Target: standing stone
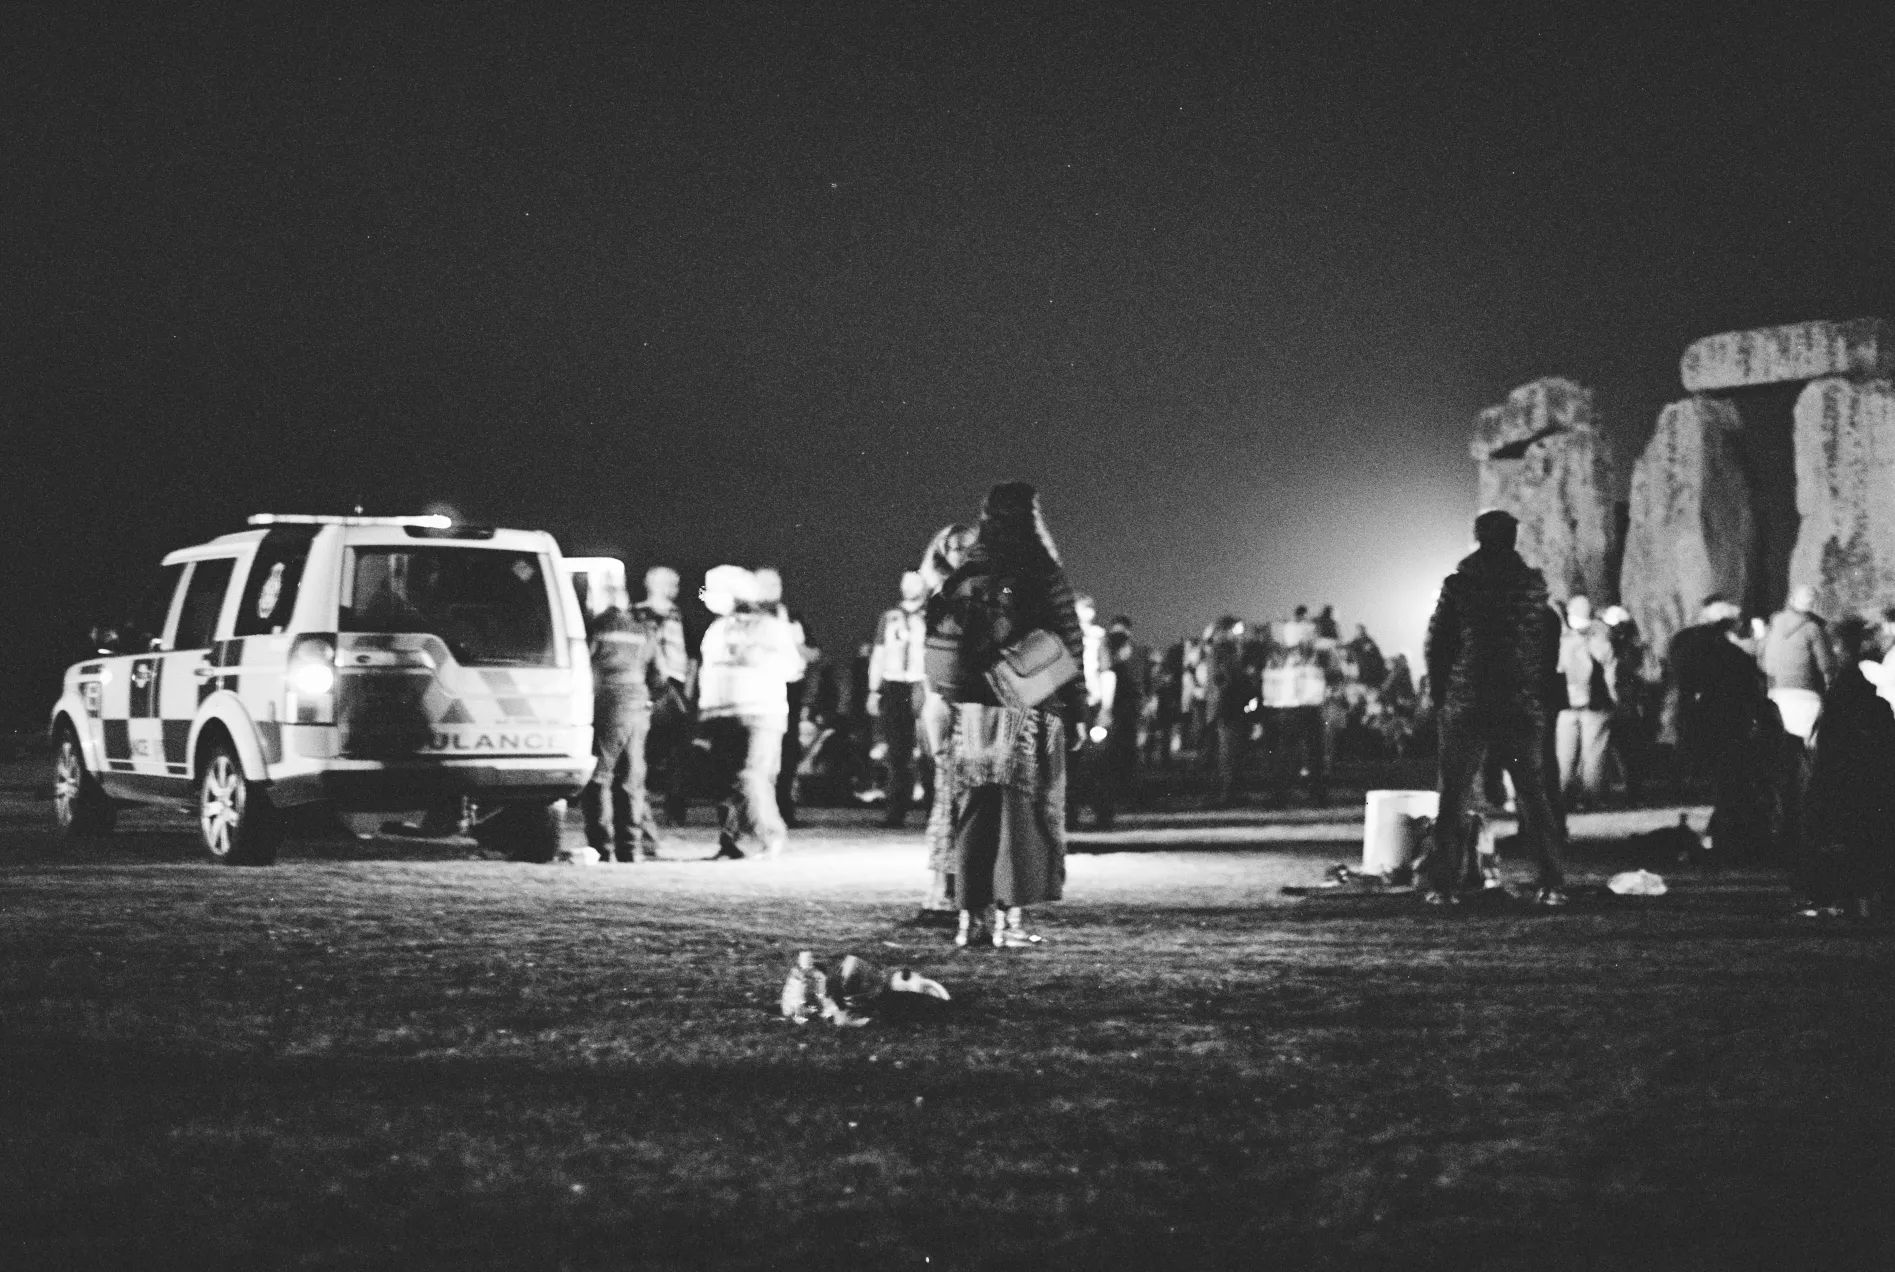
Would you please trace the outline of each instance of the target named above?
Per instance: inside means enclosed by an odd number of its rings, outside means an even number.
[[[1654,435],[1635,465],[1631,480],[1629,522],[1620,581],[1621,598],[1649,645],[1662,655],[1679,629],[1695,621],[1704,598],[1716,592],[1741,604],[1747,592],[1757,539],[1750,488],[1743,469],[1739,440],[1742,423],[1734,405],[1721,399],[1692,397],[1663,408]]]
[[[1797,506],[1802,521],[1791,561],[1791,585],[1807,582],[1817,586],[1819,611],[1834,618],[1853,613],[1873,614],[1895,602],[1895,380],[1825,378],[1809,383],[1796,401],[1794,416]]]
[[[1895,374],[1895,340],[1888,326],[1878,317],[1843,321],[1815,321],[1755,330],[1722,333],[1698,340],[1688,347],[1681,359],[1681,379],[1686,390],[1694,393],[1836,376],[1874,377]]]
[[[1542,570],[1556,599],[1584,593],[1602,605],[1617,598],[1612,573],[1614,532],[1612,463],[1607,445],[1595,427],[1592,391],[1564,378],[1545,378],[1514,389],[1505,403],[1480,413],[1470,448],[1479,462],[1480,508],[1503,508],[1519,519],[1518,550],[1528,563]]]

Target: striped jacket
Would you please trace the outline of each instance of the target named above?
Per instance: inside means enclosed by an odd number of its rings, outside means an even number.
[[[654,688],[662,687],[664,676],[659,661],[661,654],[660,627],[640,617],[639,612],[613,608],[601,613],[595,621],[589,644],[595,691],[609,693],[634,703],[649,701]]]

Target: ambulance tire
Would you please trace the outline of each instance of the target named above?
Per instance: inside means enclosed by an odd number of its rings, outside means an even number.
[[[284,833],[283,819],[263,788],[245,777],[235,748],[226,740],[214,741],[205,753],[199,776],[197,807],[201,843],[211,861],[231,865],[262,866],[274,864]]]
[[[97,780],[86,767],[80,741],[70,725],[62,725],[55,746],[54,779],[54,806],[56,836],[61,843],[107,836],[114,830],[117,808]]]
[[[563,801],[552,804],[508,805],[472,828],[475,839],[485,847],[503,853],[509,860],[537,864],[552,863],[559,848],[563,821]]]

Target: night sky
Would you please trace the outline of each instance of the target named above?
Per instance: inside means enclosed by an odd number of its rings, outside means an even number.
[[[1226,612],[1265,617],[1320,602],[1411,650],[1440,574],[1463,549],[1474,501],[1470,417],[1520,381],[1560,373],[1594,385],[1628,463],[1677,387],[1676,356],[1697,335],[1809,318],[1895,312],[1895,94],[1887,19],[1804,5],[1772,23],[1725,6],[1536,14],[1530,6],[1035,4],[633,4],[582,14],[548,5],[309,6],[305,17],[99,4],[8,5],[0,22],[0,422],[8,447],[1,705],[12,719],[43,722],[59,667],[92,619],[123,609],[161,553],[239,526],[252,510],[412,512],[443,504],[474,520],[555,530],[568,553],[609,552],[645,564],[776,563],[824,645],[859,642],[934,528],[972,515],[993,480],[1035,480],[1076,584],[1164,640]]]

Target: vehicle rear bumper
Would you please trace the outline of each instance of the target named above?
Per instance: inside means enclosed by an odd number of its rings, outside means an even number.
[[[469,796],[484,802],[546,802],[574,796],[592,775],[594,761],[575,757],[536,757],[518,760],[384,762],[333,762],[316,772],[281,775],[272,782],[272,795],[277,803],[288,806],[322,801],[344,811],[395,811],[431,807]]]

